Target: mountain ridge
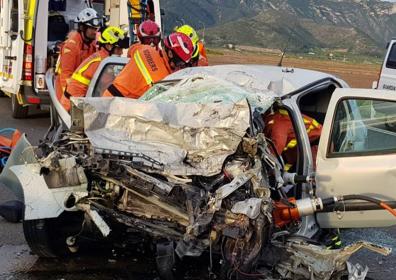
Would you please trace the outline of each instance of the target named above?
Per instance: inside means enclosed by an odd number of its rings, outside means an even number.
[[[385,45],[396,33],[396,3],[385,2],[376,0],[256,0],[169,0],[161,4],[166,12],[165,16],[166,30],[171,30],[173,26],[187,23],[205,32],[205,40],[209,45],[220,46],[229,43],[262,47],[282,49],[286,47],[293,52],[307,52],[313,49],[321,48],[336,49],[346,49],[352,53],[376,55],[382,54]]]

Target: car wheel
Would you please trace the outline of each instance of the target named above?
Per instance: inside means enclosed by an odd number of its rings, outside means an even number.
[[[6,96],[4,92],[2,91],[0,91],[0,97],[5,97]]]
[[[12,94],[11,97],[12,115],[14,118],[18,119],[22,119],[27,117],[28,113],[29,107],[20,105],[17,99],[17,98],[16,94]]]
[[[81,229],[83,218],[82,213],[76,213],[66,212],[57,218],[51,219],[23,220],[23,229],[26,240],[32,252],[40,257],[49,258],[62,257],[72,254],[66,243],[66,239],[71,236],[77,235]]]

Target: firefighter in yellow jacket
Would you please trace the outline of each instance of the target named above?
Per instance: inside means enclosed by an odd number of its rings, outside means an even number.
[[[64,94],[62,97],[61,102],[65,109],[69,111],[70,109],[70,97],[83,97],[85,96],[91,81],[101,61],[107,57],[112,55],[116,55],[120,56],[122,53],[122,49],[129,47],[129,39],[123,30],[117,27],[110,26],[105,28],[98,39],[99,46],[99,50],[86,59],[81,64],[72,75],[68,83]]]

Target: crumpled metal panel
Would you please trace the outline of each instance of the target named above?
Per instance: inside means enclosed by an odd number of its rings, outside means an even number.
[[[22,187],[23,185],[25,210],[24,215],[24,220],[35,220],[40,219],[55,218],[65,211],[73,211],[77,210],[75,207],[69,208],[65,205],[66,200],[72,195],[75,197],[76,201],[88,195],[86,182],[80,185],[51,189],[47,185],[45,180],[41,173],[42,166],[38,163],[34,163],[32,164],[15,165],[10,167],[10,169],[18,179]]]
[[[348,87],[344,81],[340,80],[333,76],[326,73],[296,68],[287,68],[265,65],[246,65],[234,64],[232,65],[220,65],[205,67],[191,67],[180,70],[166,77],[166,80],[171,80],[205,74],[213,76],[228,81],[245,89],[250,92],[258,92],[266,94],[275,93],[279,98],[298,89],[308,84],[314,83],[320,80],[332,78],[342,84],[342,87]]]
[[[323,247],[296,241],[291,241],[285,244],[279,244],[278,246],[286,249],[291,254],[288,260],[286,259],[278,264],[276,269],[281,276],[286,279],[295,279],[302,276],[306,279],[312,280],[317,279],[330,280],[335,273],[345,270],[346,266],[346,263],[353,254],[364,248],[382,255],[386,256],[390,254],[392,249],[364,241],[357,242],[338,250],[329,250]]]
[[[262,199],[258,198],[250,198],[243,201],[239,201],[232,207],[231,212],[235,214],[242,214],[247,216],[251,219],[253,220],[257,218],[259,216],[262,202]]]
[[[154,102],[145,102],[123,98],[86,98],[82,99],[73,99],[79,108],[84,108],[84,128],[87,136],[95,149],[114,150],[128,152],[142,153],[164,164],[164,172],[176,175],[197,175],[210,176],[220,173],[225,158],[235,152],[249,126],[250,112],[249,104],[245,99],[237,102],[198,104],[200,103]]]

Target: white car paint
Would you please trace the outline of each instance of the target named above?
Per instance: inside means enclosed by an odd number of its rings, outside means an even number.
[[[76,199],[84,197],[88,195],[87,188],[87,184],[83,184],[79,186],[75,186],[71,187],[50,189],[47,185],[43,177],[40,173],[41,168],[40,164],[29,164],[25,165],[18,165],[10,167],[11,171],[17,176],[24,190],[25,213],[24,220],[32,220],[58,217],[63,211],[76,211],[76,208],[67,208],[65,205],[66,200],[73,194]]]

